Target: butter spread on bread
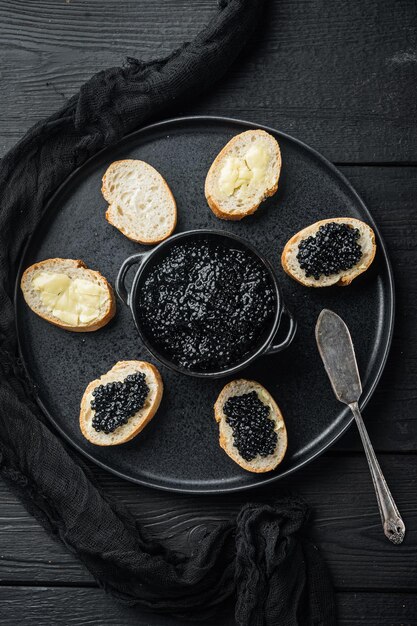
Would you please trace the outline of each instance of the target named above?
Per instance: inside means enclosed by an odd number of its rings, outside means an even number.
[[[77,326],[95,321],[100,316],[100,312],[108,296],[108,292],[102,285],[80,278],[71,278],[66,274],[43,271],[39,273],[33,278],[32,283],[46,309],[56,317],[65,323]]]
[[[217,217],[228,220],[238,220],[255,212],[263,200],[272,195],[277,191],[281,167],[281,157],[279,145],[275,138],[263,130],[258,129],[244,132],[232,138],[220,152],[212,164],[207,175],[205,185],[205,193],[208,204]]]
[[[82,332],[95,331],[109,322],[115,314],[116,306],[113,290],[108,282],[99,272],[88,269],[82,261],[78,260],[55,258],[36,263],[25,270],[21,280],[21,288],[26,302],[33,312],[49,322],[64,329],[76,332]]]
[[[259,141],[252,144],[242,157],[232,156],[226,157],[224,164],[220,171],[218,184],[220,191],[228,196],[230,196],[236,193],[242,197],[246,194],[251,183],[257,185],[263,184],[267,170],[269,158],[267,150]]]

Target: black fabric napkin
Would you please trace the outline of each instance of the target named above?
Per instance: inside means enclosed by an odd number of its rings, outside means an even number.
[[[335,623],[333,594],[327,573],[317,549],[304,539],[302,531],[307,519],[307,506],[297,499],[286,499],[271,505],[246,505],[232,522],[219,524],[203,537],[188,556],[174,553],[146,535],[123,505],[111,500],[94,482],[83,462],[74,451],[63,444],[49,428],[35,402],[19,361],[14,321],[13,292],[19,260],[28,238],[36,226],[50,196],[71,172],[99,150],[188,97],[208,87],[224,73],[250,36],[258,20],[263,2],[254,0],[230,0],[221,2],[212,22],[190,43],[186,43],[168,57],[145,63],[129,58],[126,66],[107,69],[93,76],[61,110],[36,126],[5,156],[0,165],[0,377],[0,472],[31,512],[47,529],[77,555],[101,586],[122,601],[187,618],[204,618],[220,603],[236,594],[236,621],[241,626],[288,626],[331,625]]]

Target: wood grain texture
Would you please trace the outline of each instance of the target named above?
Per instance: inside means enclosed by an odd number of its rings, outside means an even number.
[[[384,537],[369,472],[363,454],[346,456],[342,455],[320,459],[294,477],[263,490],[223,497],[196,497],[149,490],[120,480],[97,468],[93,470],[103,488],[112,496],[121,499],[150,533],[179,550],[188,552],[213,521],[231,518],[246,501],[269,501],[288,493],[300,493],[312,508],[314,514],[312,522],[313,539],[322,550],[331,571],[335,585],[340,588],[403,590],[417,590],[417,465],[413,456],[384,455],[380,461],[408,529],[406,540],[402,546],[393,546]],[[0,483],[0,500],[2,504],[0,523],[0,582],[79,583],[92,582],[92,578],[64,547],[50,538],[8,490]]]
[[[252,43],[218,86],[197,102],[189,101],[178,108],[177,113],[221,114],[249,119],[274,126],[310,143],[333,160],[340,162],[396,161],[417,161],[416,127],[417,103],[411,86],[417,80],[416,29],[416,6],[413,0],[376,0],[327,3],[323,0],[268,1],[263,23]],[[24,0],[0,0],[0,62],[2,85],[2,105],[7,114],[0,117],[0,152],[4,153],[31,125],[54,111],[95,72],[105,67],[121,64],[127,55],[145,59],[166,54],[185,40],[192,39],[215,11],[215,0],[141,2],[102,0],[37,0],[29,3]]]
[[[2,610],[1,619],[2,626],[15,626],[19,614],[19,626],[28,626],[34,624],[38,626],[124,626],[178,626],[179,622],[168,616],[155,615],[134,607],[126,607],[117,603],[102,591],[94,588],[88,589],[41,587],[13,587],[5,586],[0,588],[0,605]],[[416,626],[417,600],[415,595],[398,593],[390,594],[354,592],[339,592],[336,596],[339,626],[358,626],[363,623],[369,626]],[[195,621],[185,622],[190,626],[235,626],[232,609],[220,611],[216,616],[204,622]]]

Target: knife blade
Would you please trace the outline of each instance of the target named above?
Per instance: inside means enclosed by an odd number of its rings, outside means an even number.
[[[325,308],[319,315],[315,331],[317,345],[334,392],[338,400],[348,405],[359,400],[362,393],[362,388],[354,348],[349,330],[343,320],[335,313]]]

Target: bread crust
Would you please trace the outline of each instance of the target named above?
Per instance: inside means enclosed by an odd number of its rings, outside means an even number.
[[[101,377],[90,382],[85,391],[81,400],[79,421],[82,434],[89,441],[95,445],[103,447],[114,445],[119,445],[128,442],[138,435],[152,419],[158,410],[163,394],[163,381],[158,369],[151,363],[144,361],[119,361],[105,374]],[[89,411],[88,400],[88,395],[100,384],[103,377],[119,369],[123,369],[130,365],[136,365],[140,371],[145,371],[152,372],[156,380],[157,386],[157,391],[153,400],[142,420],[124,437],[116,443],[107,443],[94,441],[90,438],[87,427],[87,423]]]
[[[113,203],[112,195],[107,185],[107,175],[111,167],[127,163],[133,159],[124,159],[122,160],[114,161],[107,169],[102,178],[102,186],[101,191],[104,199],[108,202],[109,206],[105,214],[105,218],[107,222],[116,228],[125,236],[132,241],[146,245],[154,245],[168,238],[175,230],[177,223],[177,214],[178,214],[176,202],[171,190],[168,184],[162,175],[158,172],[162,180],[162,182],[168,193],[175,209],[173,222],[171,228],[167,230],[163,237],[155,239],[151,239],[144,237],[133,237],[127,233],[124,227],[116,224],[111,218],[110,211],[110,207]]]
[[[222,149],[214,160],[208,172],[205,182],[205,194],[207,202],[210,208],[217,217],[224,220],[233,221],[238,221],[256,212],[262,202],[267,198],[275,194],[278,188],[278,183],[282,164],[280,148],[278,143],[273,136],[261,129],[256,129],[243,132],[232,138]],[[214,172],[220,161],[228,155],[231,149],[244,135],[251,136],[254,135],[266,136],[273,139],[273,145],[278,164],[278,176],[276,182],[270,187],[265,190],[261,199],[258,203],[255,203],[247,209],[235,212],[233,214],[223,211],[221,207],[210,192],[210,188],[214,185]]]
[[[358,276],[366,271],[370,266],[375,258],[376,250],[375,234],[372,228],[362,221],[355,218],[345,217],[338,217],[324,219],[314,223],[297,232],[285,245],[281,257],[281,263],[284,271],[292,278],[299,283],[305,286],[315,288],[321,288],[325,287],[318,281],[312,284],[303,280],[294,274],[290,269],[288,263],[288,259],[291,249],[303,239],[317,231],[320,226],[329,222],[346,223],[356,227],[359,225],[366,228],[370,237],[372,245],[372,250],[364,268],[361,263],[355,266],[344,275],[341,276],[337,282],[333,283],[328,286],[348,286]]]
[[[94,332],[109,323],[116,313],[116,301],[113,288],[104,276],[98,271],[89,269],[83,261],[70,259],[54,258],[38,262],[28,267],[24,272],[21,279],[20,284],[24,298],[30,309],[37,315],[55,326],[71,332]],[[97,321],[83,326],[72,326],[58,321],[53,317],[35,310],[32,306],[28,296],[28,290],[31,279],[31,274],[38,269],[51,269],[51,264],[59,265],[61,263],[67,265],[72,263],[74,268],[86,270],[86,272],[93,274],[104,282],[109,294],[109,306],[107,311],[103,317]],[[58,266],[57,271],[60,271]]]
[[[264,473],[274,470],[282,461],[286,453],[288,442],[287,433],[284,419],[280,409],[272,396],[267,389],[257,382],[252,380],[239,379],[227,383],[220,393],[214,405],[214,417],[219,426],[224,419],[223,407],[228,398],[234,395],[233,391],[239,384],[244,383],[254,387],[254,390],[263,392],[267,395],[273,409],[274,415],[284,425],[280,428],[278,437],[280,438],[279,454],[274,455],[269,465],[260,468],[255,466],[241,457],[237,449],[229,444],[224,433],[219,428],[219,445],[234,462],[247,471],[254,473]]]

